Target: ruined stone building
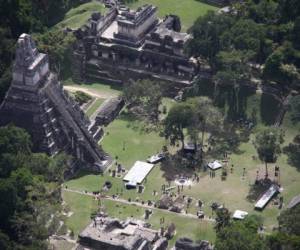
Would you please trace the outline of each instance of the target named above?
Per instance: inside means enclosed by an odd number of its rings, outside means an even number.
[[[87,249],[96,250],[166,250],[168,245],[167,238],[160,236],[159,231],[145,227],[144,222],[142,221],[132,219],[128,219],[125,221],[121,221],[117,219],[105,216],[100,214],[95,218],[93,222],[89,225],[80,233],[79,238],[79,245],[77,250]]]
[[[106,126],[110,123],[116,118],[123,107],[124,107],[125,103],[124,99],[121,97],[115,97],[105,100],[103,103],[100,107],[98,111],[97,115],[95,119],[98,126]]]
[[[84,162],[98,172],[103,170],[108,157],[99,147],[94,139],[92,134],[88,131],[89,121],[76,103],[69,96],[63,89],[55,74],[50,72],[48,58],[47,54],[39,53],[30,35],[23,34],[18,38],[16,53],[16,58],[13,67],[13,80],[4,100],[0,107],[0,125],[6,125],[12,123],[27,130],[31,135],[33,143],[33,150],[37,152],[44,152],[50,155],[54,155],[62,151],[72,155],[78,161]]]
[[[95,80],[103,80],[107,82],[120,83],[129,79],[134,79],[149,78],[155,80],[171,82],[174,86],[179,88],[190,84],[191,81],[198,71],[197,65],[193,59],[187,57],[184,52],[184,47],[191,37],[189,34],[180,32],[181,28],[180,19],[176,16],[172,15],[166,16],[163,20],[157,19],[157,7],[150,5],[145,5],[134,11],[126,7],[117,5],[111,7],[106,14],[93,13],[87,24],[74,32],[77,39],[75,46],[74,53],[73,78],[78,81]]]
[[[209,243],[209,242],[204,240],[195,242],[192,240],[188,238],[180,238],[176,241],[174,249],[173,247],[172,250],[213,250],[213,248]]]

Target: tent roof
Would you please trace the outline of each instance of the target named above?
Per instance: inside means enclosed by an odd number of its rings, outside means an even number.
[[[218,161],[216,160],[213,162],[208,163],[208,167],[212,169],[213,170],[217,169],[222,167],[222,164]]]
[[[129,171],[123,179],[123,181],[128,181],[126,182],[141,184],[142,182],[150,172],[154,166],[154,164],[152,164],[140,161],[136,161],[132,168]]]
[[[249,213],[241,210],[235,210],[234,215],[233,213],[233,218],[238,219],[244,219],[248,214]]]

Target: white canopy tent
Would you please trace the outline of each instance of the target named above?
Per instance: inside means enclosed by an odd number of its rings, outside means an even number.
[[[129,182],[131,186],[134,184],[141,184],[146,177],[150,172],[154,166],[154,164],[152,164],[140,161],[136,161],[132,168],[129,171],[123,179],[123,181]]]
[[[213,170],[214,170],[218,169],[222,167],[222,164],[218,161],[216,160],[213,162],[208,163],[208,167]]]
[[[248,214],[249,213],[241,210],[235,210],[234,215],[233,213],[233,218],[236,219],[240,219],[241,220],[245,218]]]
[[[255,205],[255,208],[258,209],[263,209],[272,198],[275,194],[279,192],[279,188],[278,186],[273,184],[274,185],[271,185],[269,189],[265,192],[257,202]]]

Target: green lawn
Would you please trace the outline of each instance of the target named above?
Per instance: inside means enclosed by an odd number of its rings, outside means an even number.
[[[98,11],[102,13],[105,11],[104,5],[101,3],[97,1],[93,0],[93,1],[81,5],[75,8],[73,8],[67,12],[63,20],[64,21],[62,21],[55,25],[55,27],[59,28],[63,28],[67,27],[72,28],[74,29],[79,28],[85,24],[90,17],[93,12]]]
[[[104,99],[98,98],[90,105],[91,106],[87,109],[86,114],[89,118],[90,117],[94,114],[104,101]]]
[[[66,192],[62,192],[62,196],[64,201],[73,213],[71,216],[66,219],[66,224],[70,230],[74,232],[75,238],[90,222],[90,216],[92,212],[96,210],[97,206],[97,202],[95,201],[90,197],[82,195],[76,193]]]
[[[185,31],[192,26],[195,21],[198,17],[203,15],[209,10],[217,10],[217,8],[213,6],[205,4],[199,1],[193,0],[140,0],[131,3],[129,7],[136,8],[145,4],[152,4],[158,7],[158,13],[160,17],[164,17],[165,15],[172,14],[178,15],[180,17],[182,25],[182,30]]]
[[[151,155],[160,151],[163,145],[167,142],[161,137],[159,137],[157,133],[153,132],[149,132],[143,131],[144,127],[144,124],[123,113],[118,118],[105,129],[105,136],[101,143],[104,150],[110,153],[114,158],[118,157],[118,162],[122,163],[128,170],[136,160],[140,160],[144,161]]]
[[[220,179],[221,171],[217,171],[215,179],[210,178],[208,173],[200,173],[200,182],[194,184],[191,188],[185,187],[183,193],[194,198],[195,198],[192,204],[188,210],[189,213],[195,214],[198,209],[196,205],[198,198],[204,202],[203,209],[206,215],[213,216],[210,207],[211,203],[215,201],[228,207],[232,213],[237,209],[244,210],[252,214],[258,214],[263,216],[265,225],[270,232],[277,223],[277,216],[281,211],[271,203],[265,208],[263,212],[258,212],[254,210],[254,202],[247,199],[251,186],[254,182],[257,169],[263,176],[264,170],[264,165],[258,160],[253,160],[253,156],[257,155],[256,151],[252,143],[254,136],[252,133],[249,142],[240,144],[238,153],[230,155],[230,166],[234,163],[234,172],[230,173],[225,181]],[[101,143],[105,151],[115,158],[118,156],[117,162],[122,164],[128,170],[136,160],[145,160],[148,156],[160,151],[163,145],[168,143],[155,132],[148,132],[143,130],[145,124],[123,113],[105,129],[105,137]],[[83,175],[67,182],[68,188],[79,190],[96,191],[100,190],[105,181],[109,180],[113,184],[112,188],[108,191],[108,195],[117,194],[122,193],[121,198],[128,199],[150,200],[155,201],[160,198],[160,194],[153,197],[153,190],[160,192],[161,184],[167,184],[165,176],[174,170],[170,168],[163,168],[158,164],[147,177],[147,181],[145,184],[145,190],[143,194],[139,194],[134,190],[125,190],[122,178],[113,177],[107,172],[103,175]],[[283,196],[285,205],[287,205],[291,198],[299,193],[300,173],[296,168],[287,164],[287,156],[283,154],[278,157],[277,163],[281,169],[281,183],[284,189],[281,195]],[[196,230],[189,230],[186,228],[187,222],[181,217],[175,214],[167,214],[163,212],[158,212],[149,220],[154,226],[158,226],[159,219],[155,219],[160,213],[164,213],[167,220],[175,222],[181,230],[182,234],[197,239],[214,239],[214,234],[211,224],[207,225],[196,223],[189,226]],[[282,128],[285,132],[285,145],[287,145],[299,131],[299,127],[292,124],[289,119],[289,113],[285,117]],[[247,112],[255,107],[258,108],[258,117],[259,127],[263,126],[259,108],[261,95],[256,95],[249,98]],[[130,208],[127,212],[121,212],[117,209],[108,209],[112,215],[121,217],[133,212]],[[168,110],[174,103],[171,99],[164,99],[163,102],[167,107]],[[270,179],[274,177],[274,164],[269,164]],[[134,216],[140,218],[142,211],[135,211]],[[246,168],[246,173],[245,178],[242,178],[243,168]],[[125,142],[125,150],[122,149]],[[111,169],[115,168],[114,164]],[[104,87],[100,85],[99,88]]]
[[[197,220],[162,211],[153,210],[153,213],[148,221],[152,226],[155,229],[159,230],[161,226],[160,223],[160,218],[165,217],[165,222],[164,226],[166,226],[173,222],[176,226],[177,235],[168,243],[172,246],[178,237],[186,236],[196,240],[206,239],[212,242],[215,240],[215,234],[213,228],[213,224],[205,221]],[[71,217],[67,218],[67,226],[75,232],[75,236],[89,224],[90,220],[90,214],[97,208],[97,202],[91,197],[80,194],[64,191],[63,196],[65,202],[70,207],[73,214]],[[102,200],[101,205],[110,216],[119,218],[124,220],[131,217],[143,219],[144,209],[135,205],[130,205],[108,200]]]

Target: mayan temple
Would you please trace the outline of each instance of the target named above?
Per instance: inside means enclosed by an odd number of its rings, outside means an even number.
[[[16,53],[16,58],[13,67],[13,80],[4,100],[0,107],[0,125],[4,125],[12,123],[27,130],[31,135],[33,143],[33,150],[37,152],[44,152],[50,155],[54,155],[63,151],[73,156],[74,162],[80,162],[96,171],[103,171],[106,165],[108,156],[101,150],[88,129],[91,126],[89,121],[76,103],[68,95],[63,89],[56,75],[49,70],[48,55],[39,53],[30,35],[26,34],[22,34],[18,39]]]

